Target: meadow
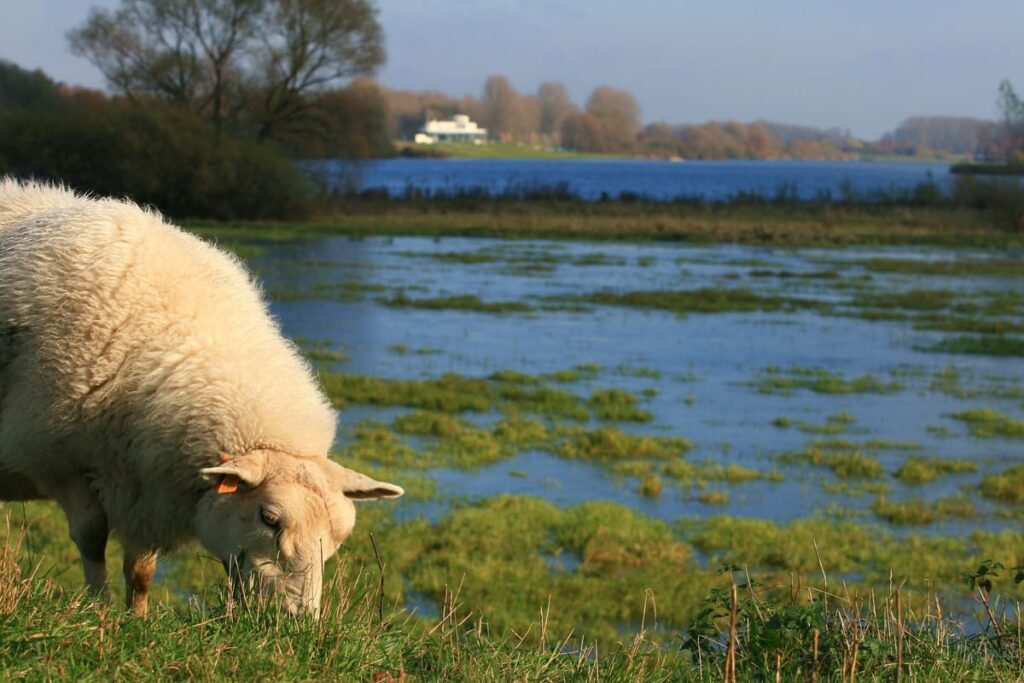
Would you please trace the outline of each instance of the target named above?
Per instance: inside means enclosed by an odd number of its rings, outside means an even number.
[[[236,252],[260,279],[283,329],[307,355],[340,417],[335,459],[406,487],[400,502],[363,506],[354,536],[331,564],[327,608],[319,623],[285,621],[266,605],[227,602],[221,565],[196,546],[164,560],[155,585],[156,612],[142,624],[119,610],[120,581],[110,607],[78,594],[82,574],[62,519],[53,504],[3,504],[8,544],[0,562],[0,664],[11,675],[92,679],[185,677],[386,680],[620,680],[1017,680],[1024,672],[1019,608],[1024,550],[1024,258],[1015,235],[992,223],[985,212],[912,207],[833,207],[841,228],[821,229],[825,205],[766,211],[754,206],[662,207],[663,215],[597,204],[587,213],[493,207],[377,210],[364,203],[363,212],[304,226],[190,224],[190,228]],[[710,244],[728,234],[739,244]]]

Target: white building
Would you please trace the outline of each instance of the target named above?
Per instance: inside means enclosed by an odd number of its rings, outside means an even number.
[[[459,114],[454,116],[452,120],[428,120],[422,129],[414,136],[414,142],[418,144],[434,144],[438,142],[447,142],[481,144],[486,140],[487,133],[486,129],[481,128],[466,115]]]

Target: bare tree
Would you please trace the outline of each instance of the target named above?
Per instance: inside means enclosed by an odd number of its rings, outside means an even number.
[[[490,135],[499,140],[508,141],[520,127],[520,120],[522,116],[522,105],[520,96],[510,83],[507,77],[500,75],[495,75],[488,78],[485,83],[482,100],[482,119]]]
[[[537,95],[540,102],[540,124],[539,129],[542,134],[548,137],[551,142],[559,144],[561,140],[562,125],[568,116],[578,112],[578,108],[570,99],[565,85],[558,82],[544,82],[538,89]]]
[[[1006,140],[1005,147],[1008,160],[1013,160],[1018,153],[1024,152],[1024,101],[1018,96],[1009,80],[1003,80],[1000,84],[998,90],[997,105],[1003,118],[1004,134]]]
[[[371,0],[124,0],[116,11],[94,8],[83,25],[67,33],[73,53],[87,58],[101,70],[111,88],[133,100],[143,97],[159,97],[192,109],[209,118],[219,128],[227,121],[236,122],[246,107],[261,137],[273,136],[281,129],[298,125],[307,115],[311,95],[357,75],[369,74],[384,61],[383,37]]]
[[[628,92],[607,86],[600,86],[593,91],[587,103],[586,112],[596,118],[603,126],[606,143],[618,147],[624,146],[632,141],[640,125],[640,109],[633,95]]]

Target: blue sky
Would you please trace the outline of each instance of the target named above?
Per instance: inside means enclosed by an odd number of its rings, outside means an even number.
[[[873,139],[913,114],[946,114],[995,118],[995,90],[1001,78],[1009,78],[1024,91],[1024,2],[1020,0],[863,0],[842,2],[822,0],[379,0],[380,16],[387,38],[389,59],[378,78],[389,87],[443,90],[457,95],[478,94],[487,75],[505,73],[520,91],[532,91],[544,80],[563,80],[575,100],[582,103],[593,87],[604,83],[632,91],[639,101],[646,121],[701,122],[712,119],[765,120],[847,128],[857,135]],[[59,80],[94,86],[102,86],[102,78],[88,63],[69,54],[63,33],[83,20],[91,5],[116,6],[116,0],[5,0],[0,35],[0,57],[43,69]]]

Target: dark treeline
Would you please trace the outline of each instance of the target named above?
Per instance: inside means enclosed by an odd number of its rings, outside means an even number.
[[[384,60],[383,37],[372,0],[123,0],[115,10],[93,9],[84,23],[67,34],[72,51],[97,66],[107,81],[109,94],[56,83],[43,73],[0,61],[0,173],[64,182],[78,189],[106,195],[127,196],[177,217],[252,218],[295,218],[308,214],[321,198],[315,185],[291,160],[300,157],[374,158],[393,154],[385,94],[367,79]]]

